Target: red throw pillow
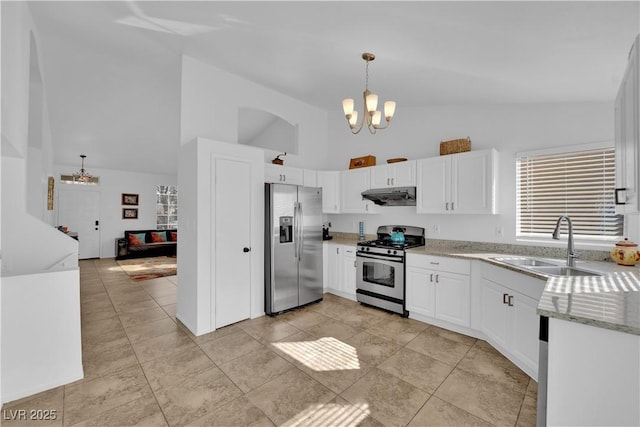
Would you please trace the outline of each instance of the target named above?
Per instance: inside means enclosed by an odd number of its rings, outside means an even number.
[[[151,232],[151,239],[153,243],[162,243],[166,242],[166,233],[164,232]]]
[[[177,232],[170,232],[171,236],[171,241],[177,241]]]
[[[145,233],[130,233],[132,234],[128,234],[129,238],[129,243],[131,246],[144,245],[145,243]]]

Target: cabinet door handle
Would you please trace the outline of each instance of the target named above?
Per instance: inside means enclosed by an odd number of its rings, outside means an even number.
[[[394,179],[395,180],[396,179],[392,178],[391,179],[391,184],[394,185],[395,185]]]
[[[616,188],[614,191],[615,200],[615,204],[618,205],[625,205],[626,203],[626,193],[625,195],[626,188]],[[623,196],[622,199],[619,194],[621,191]]]
[[[433,282],[433,273],[431,273],[430,276],[430,282]]]
[[[454,206],[454,202],[451,202],[451,210],[453,211],[455,209]]]
[[[369,206],[367,203],[365,206],[365,211],[368,211],[369,210]]]
[[[435,282],[438,283],[439,283],[439,274],[436,274],[435,277]]]
[[[336,249],[336,253],[339,254],[340,253],[339,250],[341,248],[337,247]]]
[[[354,268],[357,268],[357,262],[358,261],[354,260]]]
[[[387,185],[390,185],[390,180],[391,179],[387,178]]]
[[[432,262],[431,260],[430,264],[433,265],[439,265],[439,262]]]
[[[506,293],[503,293],[503,304],[507,304],[507,297],[510,296]]]
[[[448,212],[449,208],[449,202],[446,202],[445,206],[445,210],[447,210]]]
[[[515,298],[511,295],[509,295],[508,300],[508,306],[513,306],[513,298]]]
[[[283,174],[283,181],[287,182],[286,181],[286,174]]]

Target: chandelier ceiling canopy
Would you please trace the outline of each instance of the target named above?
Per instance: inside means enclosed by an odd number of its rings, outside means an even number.
[[[396,105],[396,101],[385,101],[384,106],[385,124],[381,126],[381,122],[382,112],[377,110],[378,99],[378,95],[370,92],[368,88],[369,72],[369,63],[375,59],[375,54],[366,52],[362,54],[362,59],[366,61],[365,80],[365,89],[363,93],[364,113],[362,114],[360,124],[358,124],[358,112],[354,110],[354,99],[350,98],[342,100],[344,113],[352,133],[356,134],[360,132],[366,123],[367,128],[371,134],[375,134],[377,130],[387,128],[395,112]]]

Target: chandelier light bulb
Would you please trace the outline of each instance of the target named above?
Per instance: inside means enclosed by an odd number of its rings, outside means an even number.
[[[394,114],[395,113],[396,103],[395,101],[386,101],[384,104],[385,120],[390,121]]]
[[[369,94],[367,95],[366,96],[366,108],[369,113],[376,111],[377,107],[378,99],[378,95],[374,94]]]
[[[357,111],[353,111],[351,117],[348,119],[350,127],[353,128],[356,126],[358,117],[358,113]]]
[[[348,117],[354,112],[354,99],[348,98],[349,99],[345,99],[342,101],[344,114]]]
[[[374,111],[372,117],[371,122],[374,127],[377,128],[379,127],[381,120],[381,112],[379,111]]]

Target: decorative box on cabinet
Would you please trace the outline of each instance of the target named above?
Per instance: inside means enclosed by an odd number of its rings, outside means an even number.
[[[490,149],[462,153],[417,160],[417,213],[485,214],[495,214],[496,210],[497,156],[496,150]]]

